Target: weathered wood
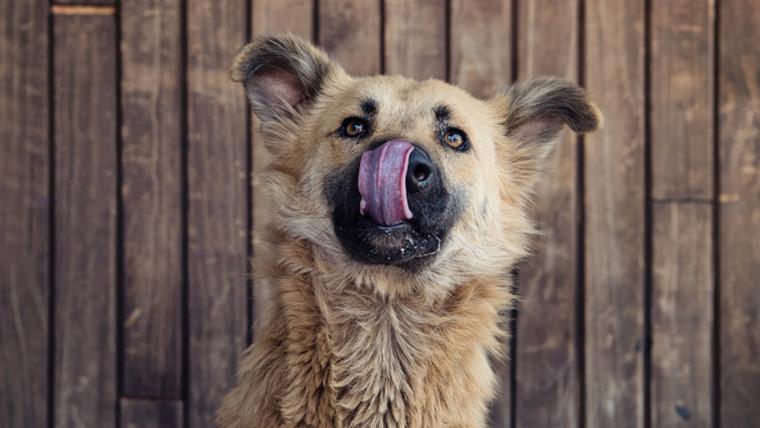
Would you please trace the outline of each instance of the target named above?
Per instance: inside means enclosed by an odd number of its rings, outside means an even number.
[[[380,14],[381,2],[377,0],[322,0],[319,4],[319,44],[324,49],[350,73],[356,75],[372,75],[381,73],[381,65]]]
[[[70,5],[64,4],[54,4],[50,6],[50,12],[55,15],[114,15],[116,11],[116,7],[113,5],[103,5],[91,4],[87,5],[79,4],[74,4]]]
[[[516,350],[518,369],[516,383],[516,420],[518,426],[562,426],[569,427],[578,425],[581,400],[577,348],[578,243],[577,226],[579,221],[578,196],[578,152],[577,137],[567,129],[562,134],[547,168],[547,173],[539,185],[534,213],[541,233],[536,237],[534,255],[519,267],[521,299]],[[578,75],[578,2],[574,1],[531,0],[521,2],[518,8],[518,81],[545,75],[561,76],[576,82]]]
[[[233,57],[246,41],[246,6],[243,1],[225,0],[210,2],[189,2],[187,11],[188,25],[188,182],[189,189],[188,238],[189,374],[188,421],[191,426],[204,427],[213,425],[213,416],[223,396],[232,385],[238,359],[246,344],[247,328],[246,275],[247,268],[246,251],[247,222],[246,181],[247,127],[245,99],[239,85],[230,81],[226,72]]]
[[[719,124],[720,184],[720,268],[720,418],[722,427],[747,427],[756,425],[760,417],[760,408],[757,404],[760,393],[760,296],[758,289],[760,274],[760,165],[760,51],[757,46],[760,35],[760,3],[748,1],[727,0],[720,2],[720,78]]]
[[[714,13],[712,0],[703,0],[696,2],[688,0],[652,2],[651,107],[650,113],[651,121],[652,195],[655,199],[710,199],[713,194],[713,89],[713,35]]]
[[[451,25],[449,66],[451,71],[451,82],[466,89],[473,94],[484,98],[489,97],[506,88],[512,79],[512,29],[511,25],[512,4],[511,0],[479,0],[475,1],[455,0],[451,2],[450,27]],[[501,360],[494,363],[499,383],[499,390],[496,397],[490,406],[489,419],[491,427],[510,427],[512,418],[512,400],[511,391],[512,385],[511,366],[513,362],[506,360]],[[504,346],[508,348],[515,341],[512,337]]]
[[[121,7],[122,97],[122,164],[123,178],[122,195],[124,230],[124,270],[123,335],[123,394],[130,396],[180,398],[182,379],[181,275],[181,163],[180,4],[178,0],[124,2]]]
[[[120,406],[121,428],[180,428],[184,427],[183,420],[183,402],[176,400],[147,400],[127,398],[120,399]]]
[[[451,34],[450,59],[451,81],[471,91],[474,95],[486,98],[505,88],[512,81],[512,0],[479,0],[475,1],[455,0],[451,4],[451,15],[450,20]]]
[[[385,0],[384,40],[385,46],[384,58],[387,74],[401,74],[411,78],[422,79],[432,78],[445,79],[447,66],[446,47],[446,2],[442,0]]]
[[[644,425],[643,379],[644,323],[644,280],[645,276],[644,247],[645,218],[644,177],[644,1],[614,0],[591,0],[586,3],[586,22],[585,82],[590,94],[605,114],[604,126],[600,131],[587,135],[585,141],[586,204],[585,251],[585,316],[586,418],[588,426],[615,427],[640,427]]]
[[[708,203],[689,203],[668,202],[653,204],[653,253],[652,316],[652,356],[651,403],[652,427],[697,426],[710,426],[712,422],[712,344],[713,310],[712,205]]]
[[[3,18],[3,28],[0,40],[0,282],[0,395],[0,426],[9,428],[47,426],[48,369],[49,279],[50,235],[49,224],[50,202],[49,188],[48,63],[48,30],[47,1],[0,2],[0,14]]]
[[[85,0],[87,1],[79,0],[53,0],[52,3],[56,4],[67,5],[71,5],[77,7],[81,5],[89,6],[90,5],[116,5],[117,0]]]
[[[314,2],[310,0],[257,0],[252,3],[252,27],[254,35],[282,32],[290,32],[308,40],[312,39],[314,18]],[[254,116],[252,123],[254,132],[251,152],[252,156],[253,174],[252,178],[253,226],[254,230],[252,240],[254,261],[258,256],[264,256],[272,250],[266,238],[266,230],[269,226],[276,211],[266,189],[266,180],[263,173],[271,158],[264,145],[257,142],[259,136],[255,134],[259,127],[259,123]],[[253,287],[254,309],[254,340],[257,328],[261,323],[271,300],[273,285],[266,280],[255,277]]]
[[[116,101],[117,90],[115,17],[106,15],[56,15],[54,21],[55,64],[53,73],[55,93],[55,308],[55,426],[88,426],[107,427],[115,425],[116,387],[116,189],[117,156]]]

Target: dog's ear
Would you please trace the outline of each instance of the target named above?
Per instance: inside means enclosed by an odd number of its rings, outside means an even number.
[[[536,144],[547,144],[556,138],[563,124],[567,124],[574,132],[582,133],[596,130],[601,122],[601,113],[587,98],[585,91],[579,86],[564,79],[548,77],[544,77],[517,83],[510,88],[506,95],[506,115],[504,119],[505,134],[521,143]]]
[[[283,117],[291,117],[310,104],[318,95],[324,83],[331,73],[341,70],[338,65],[330,61],[326,54],[307,41],[292,35],[270,35],[259,37],[244,47],[234,60],[230,72],[231,78],[235,81],[242,82],[253,110],[260,119],[265,122]]]
[[[529,192],[533,187],[544,166],[544,161],[552,151],[560,131],[565,124],[575,132],[582,133],[594,131],[600,127],[602,119],[600,111],[589,101],[585,92],[581,87],[564,79],[549,77],[543,77],[514,84],[506,93],[491,100],[495,105],[499,115],[503,120],[502,124],[504,133],[513,144],[506,150],[514,173]]]

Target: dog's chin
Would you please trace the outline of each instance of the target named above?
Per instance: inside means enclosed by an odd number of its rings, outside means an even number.
[[[367,217],[361,216],[348,224],[340,222],[334,224],[336,234],[346,253],[352,258],[363,263],[375,265],[392,265],[411,271],[418,271],[431,263],[439,253],[446,234],[441,230],[430,232],[421,231],[418,226],[410,222],[405,222],[392,226],[385,226],[379,225]]]

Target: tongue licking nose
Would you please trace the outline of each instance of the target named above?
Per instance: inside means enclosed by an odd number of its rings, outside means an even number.
[[[408,204],[406,184],[406,177],[409,164],[409,159],[414,147],[411,143],[403,140],[390,140],[374,150],[366,151],[362,156],[359,169],[358,186],[361,197],[360,208],[361,215],[369,214],[376,223],[387,226],[395,225],[412,218],[413,216]]]

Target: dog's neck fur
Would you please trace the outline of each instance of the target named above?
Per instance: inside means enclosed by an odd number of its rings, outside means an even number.
[[[280,252],[289,263],[276,265],[272,275],[279,285],[270,319],[257,343],[249,350],[242,365],[239,386],[227,396],[219,417],[224,426],[407,426],[462,426],[464,421],[485,421],[487,403],[495,388],[488,355],[497,355],[504,332],[500,327],[500,314],[511,303],[507,277],[481,279],[458,286],[444,299],[436,302],[414,295],[383,296],[337,275],[331,270],[319,251],[306,241],[278,238]]]

